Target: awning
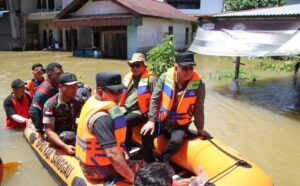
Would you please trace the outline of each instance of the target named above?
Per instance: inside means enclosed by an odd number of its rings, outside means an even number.
[[[3,17],[5,13],[6,13],[10,12],[6,10],[7,11],[0,11],[0,17]]]
[[[193,42],[189,49],[190,51],[201,54],[223,56],[251,56],[255,57],[264,56],[286,56],[300,54],[300,21],[294,20],[279,20],[237,21],[219,21],[200,24]]]
[[[135,20],[133,16],[104,16],[96,17],[92,16],[94,17],[80,18],[66,19],[62,19],[54,20],[54,26],[57,28],[70,28],[87,27],[106,26],[126,26],[134,23]]]

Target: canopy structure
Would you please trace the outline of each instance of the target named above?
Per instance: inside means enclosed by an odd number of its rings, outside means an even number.
[[[279,7],[263,8],[241,11],[231,12],[227,12],[215,15],[210,18],[211,22],[200,23],[196,35],[192,44],[189,49],[190,51],[201,54],[223,56],[251,56],[255,57],[272,56],[286,56],[300,54],[300,35],[299,31],[300,25],[300,4],[293,5],[288,5]]]
[[[300,26],[300,21],[282,20],[267,20],[251,21],[247,20],[243,21],[218,21],[207,23],[199,24],[197,32],[193,42],[189,49],[190,51],[201,54],[223,56],[251,56],[255,57],[270,56],[286,56],[300,54],[300,34],[299,30]]]

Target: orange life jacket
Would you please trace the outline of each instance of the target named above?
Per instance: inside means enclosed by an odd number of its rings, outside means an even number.
[[[19,115],[25,118],[30,118],[29,112],[30,104],[30,98],[29,100],[28,95],[25,94],[22,99],[22,103],[20,103],[12,94],[11,97],[13,106],[17,115]],[[14,121],[11,117],[7,116],[6,119],[6,128],[16,128],[25,127],[26,125],[26,123],[21,123]]]
[[[27,80],[26,90],[27,90],[31,98],[33,98],[34,93],[36,89],[35,84],[33,79],[29,79],[31,80]]]
[[[174,100],[176,90],[175,89],[175,72],[174,67],[168,69],[166,74],[166,78],[164,83],[162,95],[162,102],[160,107],[159,116],[159,122],[163,122],[167,117],[170,114],[172,114],[173,119],[176,120],[177,124],[181,125],[185,125],[190,123],[194,112],[197,95],[197,92],[199,88],[201,81],[201,75],[196,72],[194,72],[192,77],[190,81],[188,83],[178,103],[178,105],[176,111],[172,111],[172,108]]]
[[[41,83],[35,82],[35,79],[29,79],[31,80],[27,80],[26,90],[27,90],[31,98],[33,98],[34,94],[36,91],[40,83],[41,85],[42,81]]]
[[[152,92],[150,90],[149,82],[149,78],[150,76],[154,76],[154,74],[145,69],[145,70],[141,76],[140,80],[139,81],[137,93],[138,97],[137,97],[140,110],[143,114],[147,114],[149,110],[149,106]],[[125,76],[123,84],[124,85],[123,92],[120,103],[120,106],[124,106],[127,94],[132,82],[132,73],[130,73]]]
[[[76,154],[82,163],[86,165],[99,166],[104,166],[111,165],[111,161],[107,157],[105,153],[103,148],[99,145],[98,141],[94,133],[89,130],[88,125],[89,119],[96,113],[102,111],[109,113],[114,122],[114,130],[115,128],[114,134],[116,138],[117,143],[117,147],[122,153],[124,150],[124,143],[126,135],[126,122],[125,118],[118,105],[111,101],[100,101],[95,98],[95,96],[91,96],[83,106],[80,116],[77,130],[76,145]]]

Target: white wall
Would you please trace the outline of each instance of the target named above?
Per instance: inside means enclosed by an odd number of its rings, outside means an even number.
[[[38,11],[37,6],[37,0],[21,0],[22,12],[27,13],[37,12]]]
[[[74,0],[63,0],[62,3],[63,8],[64,8]]]
[[[78,16],[95,15],[114,14],[118,14],[127,13],[129,12],[125,9],[116,4],[111,1],[91,1],[91,0],[88,2],[76,12],[75,11],[74,16]]]
[[[200,0],[201,2],[200,9],[178,9],[184,13],[189,14],[213,14],[220,13],[224,10],[223,9],[224,0]]]
[[[40,21],[39,24],[39,41],[41,45],[43,41],[43,30],[47,30],[47,39],[49,39],[49,30],[52,30],[52,34],[54,39],[57,41],[58,41],[62,38],[59,38],[59,34],[58,29],[55,28],[52,20],[47,20],[43,21]]]
[[[191,22],[185,21],[169,20],[165,19],[149,18],[143,17],[143,25],[137,27],[137,46],[138,50],[144,49],[148,49],[154,47],[158,44],[162,43],[162,41],[164,37],[168,32],[169,26],[173,26],[173,40],[175,41],[177,50],[178,49],[182,49],[186,48],[185,43],[185,33],[186,27],[189,27],[189,45],[191,41],[191,30],[192,30],[191,26]]]

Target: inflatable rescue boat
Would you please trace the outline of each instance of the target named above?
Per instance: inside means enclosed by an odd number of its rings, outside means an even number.
[[[213,138],[208,140],[202,140],[198,137],[194,136],[195,137],[185,140],[185,141],[179,151],[171,157],[171,161],[176,164],[184,170],[195,175],[198,175],[199,165],[207,173],[210,179],[206,185],[213,186],[273,186],[272,182],[268,175],[256,165],[217,139]],[[40,136],[40,134],[35,132],[34,128],[30,127],[26,127],[24,131],[25,137],[44,166],[56,179],[60,185],[80,186],[91,185],[106,185],[102,183],[98,184],[90,182],[86,179],[80,167],[78,160],[73,156],[67,155],[58,149],[52,146]],[[160,136],[154,140],[155,148],[155,152],[160,154],[163,150],[168,141],[162,136]],[[140,128],[135,126],[133,133],[133,139],[137,144],[141,144],[141,140],[139,134]],[[119,181],[114,184],[116,185],[125,186],[129,183]]]

